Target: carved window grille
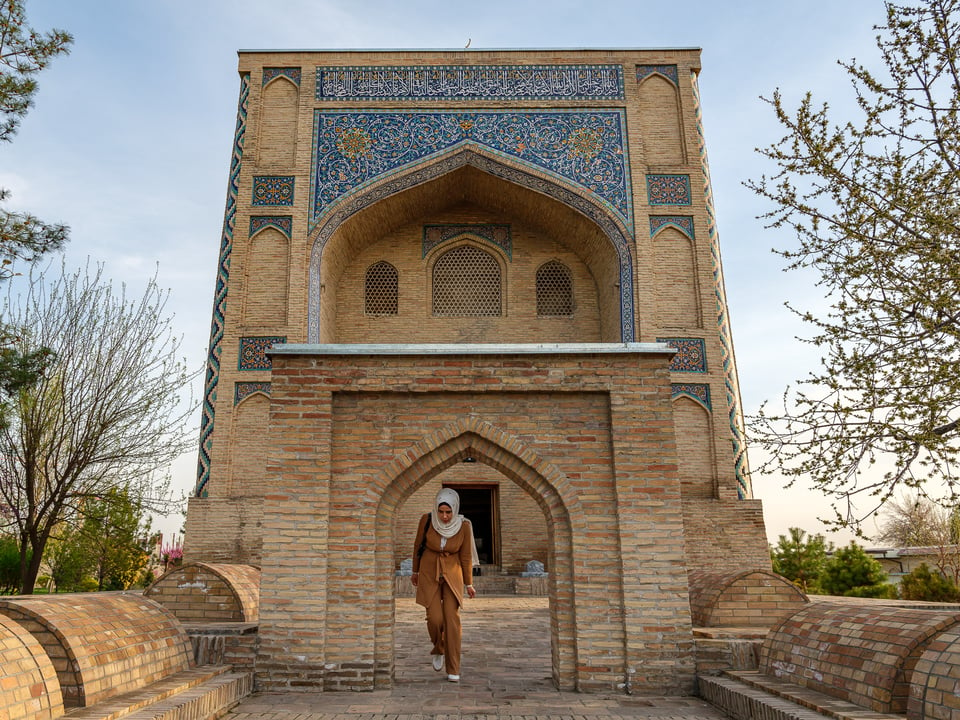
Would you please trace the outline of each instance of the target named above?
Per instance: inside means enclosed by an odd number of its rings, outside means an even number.
[[[364,311],[366,315],[373,315],[377,316],[398,314],[398,271],[394,266],[384,260],[376,263],[368,268],[365,275],[364,292]]]
[[[550,261],[537,268],[536,280],[537,316],[571,316],[574,312],[573,283],[571,271],[566,265],[557,261]]]
[[[433,270],[433,315],[438,316],[459,316],[464,317],[501,316],[501,268],[496,258],[480,249],[467,245],[451,249],[438,258]]]

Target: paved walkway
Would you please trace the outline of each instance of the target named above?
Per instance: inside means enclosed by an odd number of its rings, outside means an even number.
[[[655,698],[631,696],[621,693],[585,694],[556,691],[552,682],[547,598],[513,597],[480,597],[467,603],[463,611],[464,641],[461,683],[451,683],[431,668],[423,610],[407,598],[398,599],[396,613],[396,677],[393,689],[353,693],[262,693],[246,699],[228,715],[228,720],[434,720],[513,718],[529,720],[603,720],[607,718],[681,718],[685,720],[721,720],[726,716],[697,698]]]

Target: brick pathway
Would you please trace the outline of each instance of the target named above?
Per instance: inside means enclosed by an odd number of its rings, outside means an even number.
[[[656,698],[629,696],[620,693],[586,694],[556,691],[551,678],[549,623],[547,599],[524,597],[480,597],[466,604],[463,612],[464,640],[461,683],[447,683],[444,674],[432,671],[423,610],[407,598],[398,599],[396,614],[396,677],[393,689],[359,693],[263,693],[248,698],[231,712],[227,720],[435,720],[514,718],[529,720],[602,720],[606,718],[681,718],[685,720],[721,720],[725,715],[697,698]]]

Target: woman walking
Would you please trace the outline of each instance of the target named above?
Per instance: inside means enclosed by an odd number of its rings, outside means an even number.
[[[422,516],[419,523],[414,546],[412,583],[416,589],[416,602],[425,607],[429,637],[434,646],[431,652],[434,669],[439,672],[445,669],[450,682],[459,682],[462,638],[460,610],[465,592],[471,599],[477,595],[472,583],[472,566],[479,563],[470,522],[459,514],[460,502],[458,493],[450,488],[444,488],[437,494],[433,511]]]

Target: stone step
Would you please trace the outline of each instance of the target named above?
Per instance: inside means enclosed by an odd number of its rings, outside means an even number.
[[[824,694],[767,676],[759,672],[743,671],[727,673],[723,676],[698,676],[697,683],[700,697],[721,710],[734,720],[905,720],[905,716],[900,715],[879,713]]]
[[[253,681],[252,674],[232,672],[229,666],[207,666],[181,672],[138,690],[121,694],[91,706],[71,710],[63,716],[72,720],[183,720],[204,720],[221,717],[228,710],[252,692]]]

